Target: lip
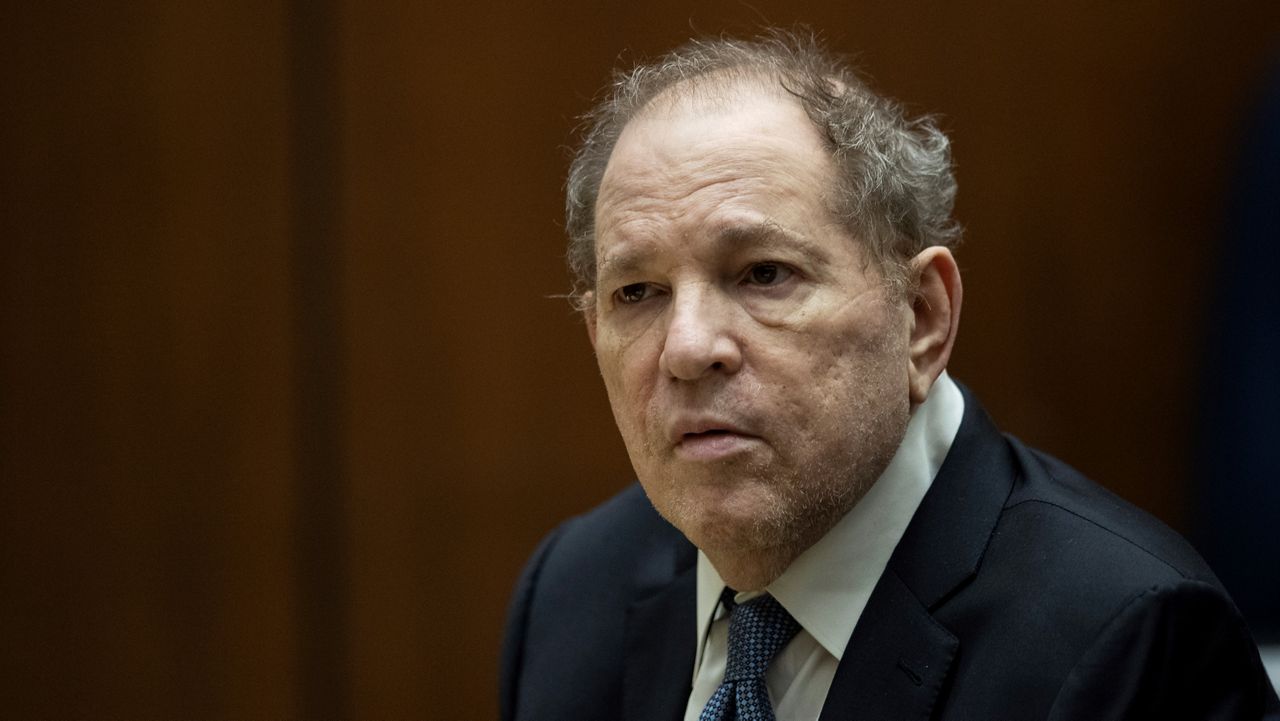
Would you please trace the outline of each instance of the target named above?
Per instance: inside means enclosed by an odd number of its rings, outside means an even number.
[[[732,422],[712,417],[690,417],[681,419],[672,425],[669,436],[678,456],[686,459],[707,461],[720,459],[746,451],[755,444],[761,442],[760,438]]]
[[[723,459],[749,450],[761,440],[757,437],[731,433],[716,433],[686,436],[676,447],[676,454],[683,459],[695,461],[713,461]]]

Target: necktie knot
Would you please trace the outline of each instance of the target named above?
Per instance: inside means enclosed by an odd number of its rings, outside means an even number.
[[[700,721],[726,721],[732,719],[759,721],[773,721],[774,715],[764,677],[766,669],[773,658],[799,631],[800,625],[772,596],[763,595],[731,607],[728,646],[728,657],[724,681],[710,700],[700,716]]]
[[[728,642],[728,658],[725,681],[736,681],[762,677],[772,659],[794,636],[800,628],[799,624],[772,596],[762,595],[734,607],[731,615]]]

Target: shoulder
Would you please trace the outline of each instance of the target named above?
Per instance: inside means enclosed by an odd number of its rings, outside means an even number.
[[[1178,713],[1175,707],[1152,704],[1165,698],[1212,705],[1244,703],[1260,709],[1267,693],[1255,685],[1264,678],[1251,637],[1225,589],[1191,545],[1163,523],[1088,479],[1068,465],[1013,438],[1006,438],[1015,475],[973,579],[937,610],[938,618],[962,641],[954,703],[994,713],[991,698],[1017,698],[1022,709],[1054,710],[1054,718],[1160,718],[1165,714],[1144,715],[1141,709]],[[1197,688],[1190,677],[1212,672]],[[1098,713],[1126,708],[1137,715]]]
[[[1128,601],[1108,620],[1066,676],[1054,700],[1051,720],[1086,719],[1097,721],[1146,718],[1257,719],[1280,710],[1268,678],[1259,661],[1251,635],[1226,594],[1218,587],[1201,581],[1185,581],[1148,588]]]
[[[634,585],[637,568],[642,567],[646,554],[671,555],[679,549],[683,537],[656,513],[638,484],[632,484],[621,492],[588,512],[565,521],[545,537],[526,565],[517,587],[516,603],[525,605],[527,614],[563,612],[612,614],[629,587]]]
[[[664,520],[654,509],[638,484],[633,483],[616,495],[588,512],[567,520],[549,534],[531,560],[525,572],[536,574],[537,584],[548,593],[590,596],[600,589],[616,589],[630,584],[640,562],[650,555],[670,555],[687,543],[681,534]]]
[[[1062,461],[1012,438],[1008,439],[1021,474],[1004,506],[996,537],[1009,536],[1013,542],[1056,552],[1045,556],[1052,571],[1082,582],[1092,578],[1094,586],[1106,580],[1137,593],[1149,586],[1193,581],[1221,589],[1220,583],[1194,548],[1181,536],[1154,517],[1090,480]]]
[[[1056,639],[1055,649],[1066,663],[1072,650],[1095,636],[1113,618],[1138,598],[1153,598],[1191,588],[1196,594],[1208,590],[1227,597],[1216,577],[1187,541],[1156,519],[1052,457],[1009,438],[1017,475],[995,526],[973,585],[984,597],[1001,602],[1004,613],[1026,617],[1028,625]]]
[[[567,520],[545,537],[526,565],[509,608],[501,664],[501,698],[504,718],[588,718],[614,706],[620,690],[627,610],[635,600],[672,581],[675,576],[695,564],[696,552],[683,536],[656,513],[638,484],[634,484],[588,513]],[[571,696],[562,692],[564,678],[576,678],[576,690]]]
[[[1071,557],[1087,554],[1093,557],[1086,570],[1104,566],[1124,566],[1126,576],[1140,585],[1157,581],[1197,580],[1220,588],[1216,577],[1192,546],[1180,535],[1138,507],[1097,484],[1056,458],[1010,438],[1010,445],[1018,461],[1021,477],[1006,502],[1001,524],[1015,526],[1022,538],[1065,544],[1064,551]]]

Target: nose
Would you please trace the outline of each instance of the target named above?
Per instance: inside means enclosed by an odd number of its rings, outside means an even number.
[[[733,332],[733,311],[726,299],[717,299],[714,293],[696,290],[675,294],[670,306],[664,346],[659,359],[660,370],[670,377],[682,380],[695,380],[713,373],[736,373],[742,365],[742,349]]]

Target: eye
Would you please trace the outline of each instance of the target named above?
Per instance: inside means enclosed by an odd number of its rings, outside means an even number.
[[[633,283],[624,286],[615,292],[615,297],[620,304],[633,304],[638,303],[646,299],[650,294],[650,285],[647,283]]]
[[[787,280],[793,272],[789,267],[776,263],[765,262],[752,265],[747,271],[744,280],[752,285],[770,286],[779,284]]]

